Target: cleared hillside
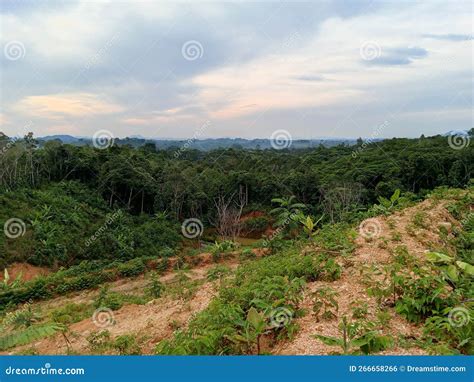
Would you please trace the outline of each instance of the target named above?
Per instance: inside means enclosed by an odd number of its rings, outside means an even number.
[[[472,354],[473,321],[472,316],[472,213],[474,193],[470,190],[437,190],[425,201],[408,207],[396,201],[389,207],[375,206],[367,215],[373,215],[353,225],[327,224],[307,237],[303,234],[296,237],[259,242],[256,248],[219,248],[203,254],[169,259],[166,267],[149,266],[154,271],[122,277],[83,290],[21,305],[3,317],[2,326],[7,334],[0,339],[4,353],[61,354],[259,354],[329,354],[342,352],[380,354]],[[41,334],[23,333],[30,328],[47,328],[54,327]],[[16,346],[8,346],[7,337],[23,336]],[[345,347],[341,340],[344,325],[350,336]]]

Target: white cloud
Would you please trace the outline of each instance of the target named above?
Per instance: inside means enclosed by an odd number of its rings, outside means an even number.
[[[123,107],[117,104],[102,100],[100,96],[96,94],[84,93],[66,93],[66,94],[31,96],[24,98],[16,104],[14,108],[19,111],[39,118],[54,119],[61,119],[65,116],[80,117],[85,117],[103,114],[108,114],[117,113],[123,111]]]

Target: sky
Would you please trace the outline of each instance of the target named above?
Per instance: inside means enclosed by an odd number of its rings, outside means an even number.
[[[391,138],[395,136],[412,137],[440,134],[453,130],[467,130],[473,127],[473,3],[469,1],[355,1],[269,2],[236,2],[66,1],[1,0],[0,5],[0,66],[0,131],[12,136],[32,131],[38,136],[61,134],[90,137],[99,130],[108,130],[114,137],[139,136],[158,138],[214,138],[221,137],[270,138],[276,131],[284,130],[294,138],[345,137]]]

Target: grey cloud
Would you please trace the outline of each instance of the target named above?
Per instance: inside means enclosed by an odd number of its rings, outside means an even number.
[[[386,48],[382,47],[380,56],[366,62],[371,65],[390,66],[407,65],[411,64],[413,60],[423,58],[427,56],[428,52],[426,49],[418,47],[396,48]]]
[[[423,34],[422,36],[426,38],[438,40],[452,41],[454,42],[465,41],[469,41],[474,39],[474,35],[460,34]]]
[[[318,82],[327,80],[322,76],[318,75],[313,75],[309,74],[307,75],[303,75],[295,77],[295,79],[303,81],[312,82]]]

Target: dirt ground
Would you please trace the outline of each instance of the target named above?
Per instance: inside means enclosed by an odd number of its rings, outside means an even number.
[[[351,316],[354,304],[360,305],[365,302],[368,307],[367,320],[374,320],[379,307],[375,298],[367,294],[367,275],[377,278],[365,269],[369,266],[382,266],[393,261],[393,250],[399,246],[406,246],[408,252],[420,261],[424,261],[424,253],[434,247],[443,245],[438,233],[439,227],[444,226],[449,233],[452,226],[458,224],[445,208],[444,204],[427,200],[415,206],[396,213],[388,217],[381,216],[369,219],[360,224],[358,236],[355,241],[356,249],[350,257],[338,259],[342,266],[342,276],[334,282],[317,281],[308,284],[303,298],[302,307],[307,314],[295,320],[300,329],[292,340],[280,341],[273,350],[273,354],[329,354],[340,349],[323,344],[313,337],[314,333],[329,336],[339,336],[338,324],[344,315]],[[170,338],[176,329],[186,327],[194,315],[206,308],[216,293],[217,284],[206,280],[207,273],[214,265],[211,254],[201,254],[202,261],[188,273],[188,277],[201,282],[195,294],[187,300],[169,295],[151,301],[144,305],[126,305],[116,311],[110,313],[108,326],[102,327],[91,317],[70,326],[70,350],[74,353],[87,354],[91,352],[86,338],[91,332],[106,329],[110,332],[111,338],[126,334],[131,334],[140,340],[143,354],[152,354],[157,343],[166,338]],[[313,300],[311,294],[320,287],[330,287],[338,293],[338,306],[337,317],[330,320],[317,320],[312,312]],[[419,338],[422,330],[395,313],[393,308],[385,307],[391,318],[383,332],[396,338],[400,335],[410,338]],[[34,343],[8,350],[8,354],[13,354],[33,347],[40,354],[65,354],[67,350],[66,341],[58,334]],[[68,303],[91,303],[98,294],[98,290],[87,290],[35,304],[44,311],[63,306]],[[135,279],[123,279],[110,284],[110,291],[139,295],[143,293],[147,280],[143,275]],[[12,278],[22,270],[25,278],[32,278],[47,270],[22,264],[16,264],[11,267]],[[422,349],[395,347],[380,354],[414,355],[425,354]],[[425,214],[426,227],[413,227],[413,217],[418,213]],[[177,272],[170,271],[159,279],[166,285],[172,282]],[[232,256],[222,263],[234,269],[239,265],[237,256]],[[266,251],[260,251],[256,254],[263,257]]]
[[[211,263],[197,267],[186,273],[189,279],[202,282],[193,296],[188,300],[173,297],[169,295],[151,301],[144,305],[128,304],[116,311],[105,312],[103,316],[91,317],[71,325],[69,337],[70,352],[84,354],[90,353],[88,346],[87,336],[95,331],[108,330],[112,339],[122,334],[131,334],[143,340],[141,344],[143,354],[153,354],[154,347],[160,341],[171,336],[176,328],[185,328],[193,315],[206,308],[210,301],[215,296],[216,282],[210,282],[206,280],[207,272],[216,265]],[[61,334],[57,335],[39,340],[27,345],[19,346],[8,351],[3,354],[14,354],[32,348],[40,354],[67,354],[67,343]],[[67,297],[61,297],[38,304],[44,311],[70,303],[91,303],[99,291],[93,290]],[[147,282],[143,276],[133,280],[120,280],[110,284],[110,291],[132,294],[142,292]],[[176,274],[172,272],[162,276],[159,280],[165,284],[171,283]],[[238,266],[238,262],[234,260],[225,264],[233,270]]]
[[[29,281],[41,275],[46,275],[51,272],[46,268],[34,266],[26,263],[14,263],[7,267],[7,270],[10,278],[10,282],[12,282],[21,274],[21,281]],[[0,275],[0,282],[4,280],[4,272],[5,271],[1,270]]]
[[[420,261],[425,261],[423,254],[434,246],[443,244],[438,234],[438,227],[443,226],[449,230],[452,225],[458,224],[445,208],[443,203],[435,204],[429,199],[415,206],[403,210],[388,217],[381,216],[369,219],[361,223],[356,243],[357,247],[347,264],[343,265],[343,272],[341,278],[332,282],[315,281],[309,284],[301,307],[308,312],[305,316],[296,320],[300,328],[293,340],[279,343],[272,353],[277,354],[291,354],[295,355],[326,354],[341,350],[336,347],[329,346],[314,338],[315,334],[340,337],[339,322],[344,315],[350,318],[352,309],[351,302],[359,305],[364,302],[368,304],[368,312],[367,319],[376,320],[377,301],[367,294],[367,288],[364,282],[364,268],[371,264],[380,266],[392,262],[393,249],[398,246],[406,246],[408,252]],[[339,306],[336,318],[328,321],[322,319],[318,322],[316,318],[312,313],[312,300],[311,293],[320,287],[331,287],[339,294],[337,301]],[[383,333],[396,337],[402,335],[411,338],[418,338],[421,333],[420,328],[396,314],[393,308],[386,307],[385,311],[389,312],[391,319]],[[395,347],[380,354],[406,355],[419,355],[424,354],[424,350],[417,348],[406,349]],[[417,228],[413,234],[412,220],[416,213],[421,211],[426,214],[427,229]],[[390,238],[397,232],[400,233],[395,241]],[[374,235],[370,238],[366,238],[368,232]],[[388,222],[391,218],[390,227]]]

